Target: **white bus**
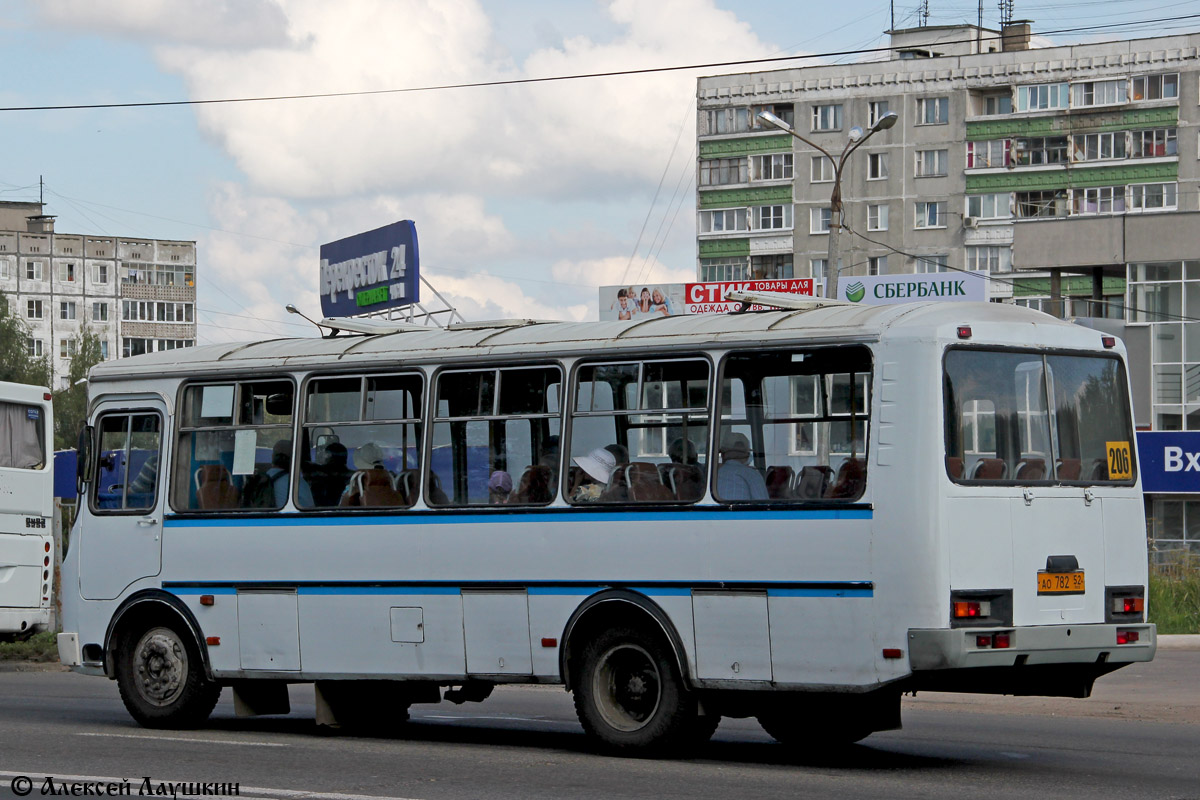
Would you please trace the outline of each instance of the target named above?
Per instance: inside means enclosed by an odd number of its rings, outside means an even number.
[[[0,638],[22,637],[47,628],[51,621],[54,560],[52,527],[53,513],[53,421],[51,395],[46,388],[0,381]]]
[[[131,716],[149,727],[197,726],[210,714],[222,686],[232,686],[238,713],[285,713],[289,683],[315,682],[318,722],[357,723],[403,720],[410,704],[484,699],[498,683],[564,684],[586,731],[608,749],[670,750],[706,739],[722,716],[758,718],[772,737],[794,743],[847,742],[900,725],[900,695],[916,689],[1087,697],[1097,676],[1155,654],[1155,629],[1144,617],[1147,557],[1124,353],[1119,341],[1032,311],[996,304],[921,304],[873,307],[814,304],[806,309],[590,323],[495,322],[431,329],[398,324],[392,333],[212,346],[101,363],[90,377],[92,458],[81,458],[86,489],[65,565],[63,662],[79,671],[115,678]]]

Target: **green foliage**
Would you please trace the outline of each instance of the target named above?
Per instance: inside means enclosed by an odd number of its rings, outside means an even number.
[[[59,661],[59,657],[55,633],[50,631],[44,631],[35,634],[26,640],[10,642],[0,642],[0,660],[47,662]]]
[[[30,331],[24,321],[19,315],[14,303],[4,293],[0,291],[0,381],[29,384],[49,387],[51,373],[49,357],[36,358],[28,354],[27,343]]]
[[[1148,621],[1156,623],[1160,634],[1200,634],[1200,558],[1193,557],[1169,566],[1151,566],[1149,580]]]
[[[75,354],[70,365],[67,388],[56,392],[54,396],[55,449],[70,449],[76,446],[78,434],[86,419],[88,386],[79,382],[88,375],[88,371],[102,360],[100,337],[85,324],[75,338]]]

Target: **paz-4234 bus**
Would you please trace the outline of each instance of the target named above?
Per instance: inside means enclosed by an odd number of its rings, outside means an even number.
[[[396,723],[412,704],[485,699],[497,685],[559,683],[572,693],[582,727],[607,749],[644,752],[676,749],[707,739],[722,717],[756,717],[773,737],[790,744],[848,742],[900,725],[900,696],[915,689],[1087,697],[1095,679],[1126,664],[1152,659],[1157,639],[1145,615],[1146,543],[1124,352],[1119,340],[1024,309],[996,304],[915,304],[875,307],[775,300],[782,310],[613,322],[495,321],[432,329],[401,323],[342,322],[342,335],[208,346],[103,363],[90,374],[90,419],[81,439],[81,509],[65,562],[62,661],[76,670],[114,678],[130,714],[146,727],[196,726],[208,717],[222,687],[232,687],[238,713],[285,713],[290,683],[315,683],[318,722],[338,724]]]

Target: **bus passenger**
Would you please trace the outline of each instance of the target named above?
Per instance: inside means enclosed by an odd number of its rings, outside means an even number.
[[[717,494],[720,500],[768,500],[768,495],[766,484],[762,474],[747,463],[751,452],[748,439],[743,433],[729,432],[722,439],[719,450],[722,462],[718,471],[717,482]]]
[[[573,488],[571,498],[572,502],[595,502],[600,501],[607,488],[617,463],[617,458],[609,448],[602,447],[594,450],[586,455],[573,458],[573,462],[582,470],[582,480]]]
[[[513,486],[512,479],[508,472],[500,470],[496,470],[491,474],[488,485],[489,493],[489,504],[504,504],[508,502]]]

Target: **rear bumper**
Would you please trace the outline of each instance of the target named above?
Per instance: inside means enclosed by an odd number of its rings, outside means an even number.
[[[1078,664],[1122,664],[1152,660],[1157,647],[1156,626],[1149,623],[1131,624],[1094,624],[1024,627],[1010,628],[910,629],[909,634],[910,665],[913,671],[990,667]],[[977,636],[995,634],[1000,629],[1010,633],[1010,647],[1002,649],[977,646]],[[1139,641],[1129,644],[1117,644],[1117,631],[1137,631]]]
[[[44,629],[49,626],[51,618],[51,610],[47,608],[6,608],[0,610],[0,632],[7,633],[20,633],[34,629]]]

